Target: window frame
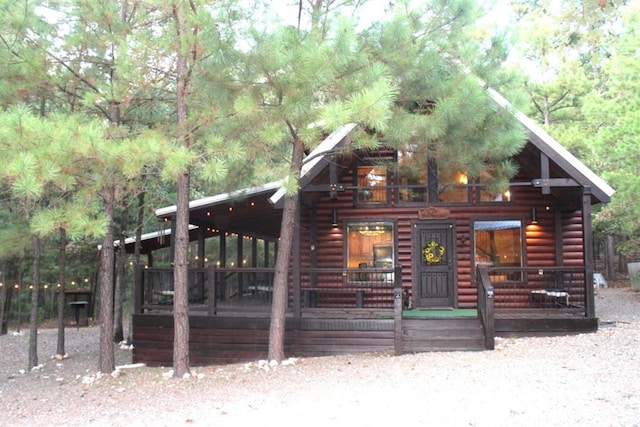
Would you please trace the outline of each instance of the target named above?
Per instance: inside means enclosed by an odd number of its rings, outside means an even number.
[[[505,222],[517,222],[519,225],[519,246],[520,266],[503,266],[506,267],[518,267],[523,268],[526,263],[526,222],[521,218],[492,218],[484,217],[482,218],[472,218],[470,223],[471,237],[471,248],[472,272],[475,281],[478,264],[479,265],[477,253],[477,245],[476,224],[484,222],[490,223]],[[512,277],[508,277],[503,280],[498,280],[498,282],[520,282],[524,280],[524,278],[519,272]]]
[[[397,191],[395,197],[395,202],[400,206],[431,205],[438,205],[443,206],[471,204],[472,197],[471,186],[469,184],[467,174],[461,170],[457,170],[456,173],[464,175],[467,179],[467,184],[459,184],[453,183],[452,188],[464,188],[466,196],[464,200],[444,201],[440,201],[440,191],[441,171],[442,169],[435,159],[429,157],[422,167],[423,177],[426,183],[424,189],[420,188],[424,193],[422,200],[403,200],[401,197],[403,188],[411,190],[410,184],[404,187],[401,183],[403,175],[400,160],[403,156],[400,152],[407,152],[411,150],[396,150],[395,155],[395,161],[396,167],[395,180],[397,184]]]
[[[351,246],[350,228],[360,226],[364,227],[387,226],[391,227],[390,234],[391,243],[386,242],[380,243],[371,242],[370,254],[371,260],[366,262],[369,264],[366,268],[385,268],[376,266],[376,261],[375,256],[376,249],[380,249],[389,247],[391,251],[391,267],[395,267],[398,262],[397,255],[397,221],[390,218],[351,218],[345,222],[344,234],[345,238],[343,264],[345,269],[353,269],[359,267],[350,266],[351,256],[352,251],[350,250]],[[363,280],[353,279],[350,274],[345,277],[345,283],[352,285],[362,281]],[[393,282],[393,273],[390,273],[384,282]]]
[[[390,182],[391,176],[388,165],[384,164],[377,164],[373,162],[358,162],[354,167],[353,173],[354,191],[354,206],[356,207],[373,208],[391,206],[391,201]],[[360,174],[359,175],[360,169],[365,167],[376,168],[384,168],[385,172],[385,182],[379,190],[384,192],[385,201],[367,201],[361,198],[361,192],[366,191],[367,188],[373,188],[376,186],[361,186],[359,182]]]

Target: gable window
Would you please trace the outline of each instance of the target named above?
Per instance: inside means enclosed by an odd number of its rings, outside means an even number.
[[[473,225],[474,235],[474,257],[476,265],[485,265],[489,267],[522,267],[523,260],[522,251],[523,253],[522,222],[519,220],[497,220],[493,221],[475,221]],[[506,274],[503,272],[498,272],[490,277],[495,281],[516,280],[520,277],[518,273],[512,274]]]
[[[358,205],[379,205],[388,203],[387,170],[387,166],[369,165],[357,166],[357,201]]]
[[[399,202],[412,203],[458,203],[469,202],[468,178],[465,173],[455,168],[445,168],[439,165],[433,158],[429,158],[426,154],[407,148],[409,149],[398,151],[398,181],[399,185],[398,198]]]
[[[479,198],[480,202],[486,203],[491,202],[510,202],[512,199],[512,194],[509,187],[503,188],[497,188],[490,184],[491,177],[487,171],[481,174],[479,181],[480,184],[479,189]]]
[[[395,260],[394,249],[394,226],[392,221],[364,222],[356,222],[347,224],[347,255],[346,260],[348,269],[381,268],[393,268]],[[349,281],[393,281],[393,273],[383,273],[374,275],[363,273],[355,273],[350,275]]]

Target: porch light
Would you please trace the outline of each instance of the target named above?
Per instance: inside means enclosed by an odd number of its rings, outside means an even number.
[[[336,209],[333,209],[332,212],[332,220],[331,224],[333,227],[337,227],[338,225],[338,213]]]
[[[538,222],[537,213],[537,209],[536,207],[532,207],[531,212],[531,224],[537,224]]]

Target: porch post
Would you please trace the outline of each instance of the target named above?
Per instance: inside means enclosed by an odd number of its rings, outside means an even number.
[[[394,287],[393,296],[394,300],[393,304],[394,308],[394,349],[395,355],[400,355],[403,353],[402,344],[402,323],[403,311],[402,288],[402,266],[398,264],[394,270]]]
[[[136,264],[134,268],[134,290],[133,288],[134,296],[134,303],[133,314],[139,314],[143,312],[142,307],[143,283],[143,271],[144,267],[140,264]]]
[[[586,316],[590,318],[595,317],[594,286],[593,285],[594,262],[593,249],[593,240],[591,220],[591,188],[587,186],[583,188],[582,205],[583,239],[584,251],[585,281],[585,306]]]
[[[226,232],[221,230],[220,229],[219,238],[219,267],[222,268],[226,268]]]
[[[198,248],[197,249],[198,259],[197,266],[200,268],[204,268],[205,262],[205,228],[199,226],[198,230],[197,243]]]
[[[170,244],[169,248],[170,256],[169,254],[170,260],[170,264],[173,268],[174,262],[174,248],[176,228],[176,219],[174,215],[172,218],[171,216],[171,226],[170,228],[171,232],[169,238],[170,236]]]
[[[207,266],[206,271],[206,276],[207,308],[209,316],[213,316],[217,314],[217,309],[216,311],[217,304],[215,276],[215,268],[213,262]]]
[[[239,233],[237,235],[237,240],[236,244],[237,250],[237,255],[236,264],[237,268],[245,268],[244,261],[244,246],[243,241],[245,236]],[[239,297],[242,298],[244,293],[244,274],[239,273],[237,278],[238,282],[238,287]]]
[[[317,203],[314,202],[311,208],[310,213],[310,233],[311,245],[310,260],[312,272],[310,274],[310,281],[309,288],[317,288],[317,273],[315,270],[317,267]]]

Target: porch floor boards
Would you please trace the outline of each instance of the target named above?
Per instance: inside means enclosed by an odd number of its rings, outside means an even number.
[[[560,308],[552,308],[548,309],[495,309],[495,320],[514,319],[572,319],[578,317],[584,317],[584,309]]]

